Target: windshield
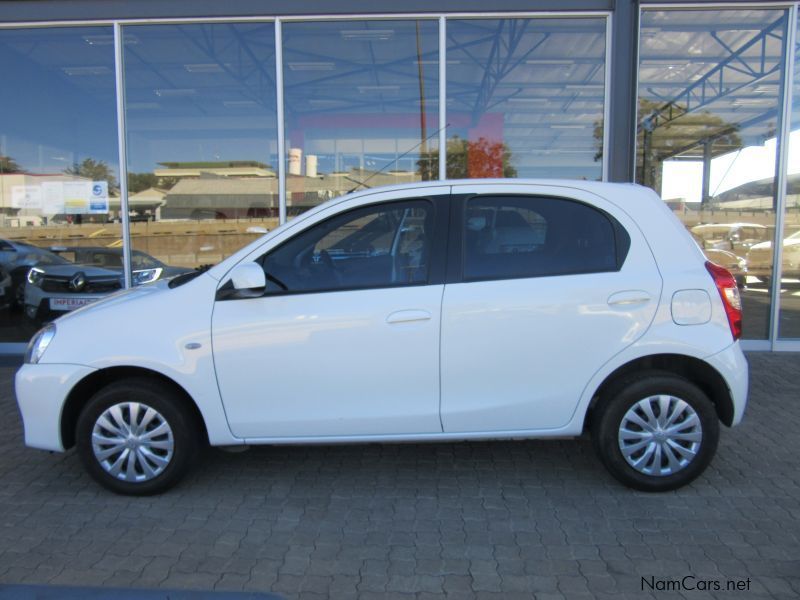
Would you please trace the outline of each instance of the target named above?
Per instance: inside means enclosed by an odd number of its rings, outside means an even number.
[[[697,227],[692,229],[693,234],[703,240],[710,240],[714,239],[725,238],[731,230],[731,228],[726,226],[721,226],[719,227]]]

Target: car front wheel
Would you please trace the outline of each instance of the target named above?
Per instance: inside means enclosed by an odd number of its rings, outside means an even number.
[[[592,428],[593,440],[601,460],[613,476],[626,485],[639,490],[654,492],[676,489],[691,482],[704,471],[714,456],[719,438],[719,422],[712,403],[702,390],[686,379],[669,373],[651,371],[629,378],[611,389],[600,401],[595,413]]]
[[[164,492],[178,482],[190,468],[198,449],[198,431],[192,415],[185,407],[184,400],[171,388],[159,382],[144,378],[132,378],[111,384],[97,392],[89,401],[79,416],[76,428],[76,445],[80,459],[91,476],[102,485],[118,493],[133,495],[148,495]]]

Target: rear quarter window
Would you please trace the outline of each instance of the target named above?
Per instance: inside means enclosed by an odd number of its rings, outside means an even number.
[[[630,244],[630,238],[622,226],[611,216],[596,208],[577,201],[560,198],[524,196],[483,196],[467,199],[464,216],[464,248],[463,265],[464,279],[471,280],[521,278],[616,271],[621,268]]]

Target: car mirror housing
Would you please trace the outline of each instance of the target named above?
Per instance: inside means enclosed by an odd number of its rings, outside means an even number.
[[[239,264],[231,270],[231,281],[232,285],[235,290],[246,290],[264,288],[266,285],[266,277],[263,269],[259,264],[252,262]]]

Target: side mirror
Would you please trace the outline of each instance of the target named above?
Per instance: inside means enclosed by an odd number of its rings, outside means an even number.
[[[264,288],[266,285],[266,278],[263,268],[258,264],[253,262],[238,264],[231,272],[231,279],[232,285],[235,290],[246,290]]]

